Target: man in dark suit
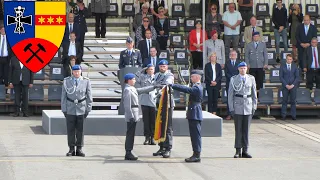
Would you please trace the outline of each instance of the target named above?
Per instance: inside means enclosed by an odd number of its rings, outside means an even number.
[[[304,61],[306,54],[306,49],[310,46],[311,40],[313,37],[317,37],[317,28],[309,22],[311,22],[310,17],[309,15],[305,15],[304,18],[304,23],[298,26],[296,32],[296,39],[297,43],[296,45],[298,49],[298,54],[299,66],[301,69],[301,71],[304,67]]]
[[[281,113],[282,116],[282,120],[285,120],[287,111],[287,108],[288,98],[290,94],[291,106],[291,114],[292,120],[296,120],[296,96],[297,90],[299,83],[299,71],[295,63],[292,63],[293,59],[292,55],[288,54],[286,57],[286,63],[281,64],[280,69],[280,80],[282,84],[282,96],[283,94]]]
[[[133,48],[134,44],[134,42],[132,38],[130,37],[128,37],[126,41],[126,43],[127,49],[122,51],[121,50],[119,64],[119,69],[125,68],[127,66],[131,66],[136,67],[134,66],[139,66],[139,67],[143,65],[142,62],[141,54],[139,50]]]
[[[76,36],[74,32],[73,31],[70,35],[70,39],[69,43],[67,43],[63,44],[62,62],[64,65],[69,63],[71,55],[72,56],[76,56],[77,58],[76,64],[81,64],[83,53],[83,48],[81,48],[80,42],[76,42]]]
[[[201,84],[201,75],[202,75],[201,71],[195,70],[194,69],[191,73],[191,80],[193,84],[193,86],[192,87],[188,87],[178,84],[172,84],[172,88],[179,91],[190,94],[187,113],[187,117],[189,126],[189,129],[191,140],[193,150],[193,154],[190,158],[186,158],[185,161],[188,162],[199,162],[201,161],[200,157],[201,149],[201,123],[203,119],[202,114],[202,109],[201,105],[203,98],[203,88]]]
[[[318,41],[316,37],[314,37],[311,42],[311,48],[310,46],[307,50],[307,59],[305,64],[304,65],[304,72],[306,72],[306,76],[307,82],[306,86],[311,90],[313,89],[313,85],[314,81],[316,84],[316,88],[319,89],[320,89],[320,64],[319,55],[320,49],[318,46]]]
[[[76,36],[76,37],[80,37],[80,33],[79,24],[75,23],[74,22],[74,15],[73,13],[69,13],[68,16],[68,23],[66,25],[63,41],[63,44],[71,42],[70,41],[70,36],[71,32],[74,32]],[[79,41],[79,38],[77,38],[76,41]]]
[[[5,28],[2,24],[0,27],[1,38],[0,36],[0,84],[5,84],[3,85],[8,86],[8,71],[9,67],[10,59],[12,55],[12,52],[9,44],[6,38]]]
[[[238,65],[240,64],[240,60],[237,59],[237,52],[235,50],[231,50],[230,55],[230,60],[228,61],[227,62],[225,66],[226,85],[226,93],[228,93],[229,85],[231,77],[239,74]],[[228,117],[227,115],[226,120],[231,120],[231,113],[230,113],[228,104],[227,102],[227,107]],[[224,93],[223,91],[222,93]]]
[[[158,40],[152,40],[152,35],[151,30],[147,29],[145,32],[146,39],[143,40],[139,42],[138,46],[138,50],[139,49],[141,53],[142,59],[146,59],[146,58],[150,57],[150,51],[151,47],[155,47],[158,53],[159,52],[160,52],[160,47],[158,42],[156,41]],[[156,54],[158,55],[160,54]]]
[[[147,67],[147,65],[152,64],[155,68],[155,73],[159,72],[159,69],[158,64],[160,61],[160,59],[157,54],[158,54],[157,51],[156,47],[151,47],[150,50],[150,56],[148,58],[144,59],[143,66],[143,67]]]
[[[27,112],[28,110],[28,91],[33,85],[33,76],[34,74],[26,67],[14,56],[13,56],[10,63],[9,68],[9,74],[8,78],[9,82],[9,86],[10,88],[14,88],[15,100],[14,104],[15,106],[15,112],[13,116],[15,117],[19,116],[21,100],[21,95],[22,97],[22,112],[24,117],[28,117],[29,116]]]

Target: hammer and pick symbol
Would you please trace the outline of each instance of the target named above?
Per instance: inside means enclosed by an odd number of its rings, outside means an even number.
[[[30,63],[28,62],[35,57],[42,63],[44,63],[44,62],[38,55],[39,51],[43,51],[46,52],[45,48],[39,43],[37,44],[38,48],[39,49],[34,52],[31,48],[32,44],[30,42],[24,49],[25,52],[29,51],[32,52],[32,56],[30,56],[28,60],[27,59],[26,63]]]

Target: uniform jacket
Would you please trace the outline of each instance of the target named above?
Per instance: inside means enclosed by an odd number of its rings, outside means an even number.
[[[139,100],[138,95],[141,93],[145,93],[154,90],[154,86],[149,86],[141,88],[136,88],[127,84],[126,83],[123,93],[123,99],[125,114],[125,120],[126,122],[130,122],[130,118],[131,120],[133,118],[135,122],[139,121]]]
[[[91,3],[91,12],[94,13],[107,13],[108,10],[109,12],[110,8],[110,0],[92,0]]]
[[[249,66],[250,64],[250,68],[263,68],[264,65],[268,65],[268,56],[267,49],[265,43],[260,41],[258,44],[257,50],[255,47],[255,42],[251,42],[246,46],[245,55],[245,61]]]
[[[237,59],[235,63],[235,66],[232,65],[231,60],[228,60],[225,65],[225,71],[226,81],[226,85],[228,88],[231,77],[239,74],[238,66],[240,62],[241,61]]]
[[[244,38],[245,44],[250,44],[248,43],[252,42],[252,36],[253,38],[252,33],[252,26],[247,26],[246,28],[245,26],[244,34]],[[255,32],[259,32],[260,33],[260,37],[262,37],[263,33],[262,28],[261,28],[257,26],[255,28]]]
[[[167,71],[166,73],[161,73],[159,72],[155,74],[155,79],[154,84],[159,84],[166,85],[173,84],[174,82],[174,75],[171,73]],[[172,93],[171,100],[172,107],[175,107],[175,103],[174,100],[173,95]],[[158,93],[160,93],[159,91]]]
[[[214,52],[216,53],[217,57],[217,63],[221,64],[225,64],[225,46],[223,40],[219,39],[215,40],[215,46],[212,39],[210,39],[205,42],[204,51],[206,61],[204,62],[209,62],[209,56]]]
[[[133,66],[132,62],[134,61],[134,66],[142,66],[142,59],[140,51],[137,49],[133,49],[130,57],[129,53],[127,49],[122,51],[121,50],[119,64],[119,69],[125,68],[128,64],[129,65]]]
[[[212,79],[213,81],[213,72],[211,62],[210,62],[205,65],[205,71],[204,69],[205,75],[205,79],[206,87],[212,87],[210,86]],[[217,83],[216,86],[211,86],[218,89],[219,91],[221,88],[222,73],[222,69],[219,63],[216,63],[215,66],[215,71],[216,75],[215,82]]]
[[[154,79],[154,75],[151,76],[147,74],[144,71],[146,70],[141,70],[136,73],[137,78],[136,79],[136,84],[135,84],[137,88],[151,86],[153,86]],[[140,105],[148,106],[152,107],[156,107],[156,90],[152,90],[154,91],[142,93],[139,95],[139,99]]]
[[[78,7],[78,12],[79,13],[75,14],[74,22],[78,24],[80,29],[79,28],[80,34],[85,34],[83,33],[88,32],[87,26],[86,19],[89,15],[88,10],[85,6],[83,10],[80,10]]]
[[[240,74],[237,75],[232,77],[230,81],[229,89],[228,94],[228,103],[230,112],[233,112],[238,115],[252,115],[253,111],[257,110],[257,97],[256,86],[255,77],[251,75],[247,74],[245,76],[246,79],[244,85],[241,79],[241,78]],[[234,96],[237,94],[242,95],[250,95],[252,96],[247,98],[243,97],[238,97]],[[238,92],[234,90],[233,84],[237,87],[242,87]]]
[[[197,51],[197,50],[196,46],[192,45],[195,43],[197,44],[197,34],[196,29],[193,29],[189,34],[189,50],[192,51]],[[203,32],[201,28],[200,35],[200,44],[203,44]],[[209,39],[206,37],[208,37],[206,31],[205,34],[205,40]],[[203,51],[203,46],[200,46],[200,51]]]
[[[291,70],[289,71],[286,63],[282,63],[280,67],[280,80],[282,84],[282,87],[286,88],[286,85],[294,85],[294,87],[298,87],[299,83],[299,70],[296,65],[295,63],[291,63]]]
[[[62,89],[61,102],[61,108],[62,112],[66,113],[69,115],[82,115],[91,111],[92,109],[92,104],[93,100],[91,90],[91,84],[89,79],[81,76],[77,87],[75,84],[75,80],[73,76],[68,77],[64,78]],[[72,100],[81,100],[85,98],[87,99],[85,100],[80,103],[75,103],[68,100],[66,99],[68,98]]]
[[[181,85],[177,84],[173,84],[172,87],[175,90],[190,94],[189,99],[189,101],[187,113],[187,119],[193,120],[197,120],[201,121],[203,120],[202,113],[202,108],[201,104],[203,99],[203,88],[201,84],[202,83],[197,83],[192,86],[193,87],[188,87]]]
[[[20,62],[14,55],[10,60],[8,77],[8,81],[9,85],[11,83],[14,85],[20,84],[20,76],[22,73],[22,84],[26,86],[30,84],[33,84],[33,81],[34,73],[27,68],[28,67],[23,66],[23,67],[21,70]]]

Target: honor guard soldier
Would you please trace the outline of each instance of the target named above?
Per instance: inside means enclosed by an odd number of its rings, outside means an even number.
[[[168,117],[168,122],[166,134],[166,140],[163,142],[159,143],[160,149],[155,153],[153,153],[153,156],[163,156],[163,158],[169,158],[171,154],[172,145],[173,139],[172,117],[173,111],[175,105],[173,95],[171,95],[171,101],[169,106]],[[172,73],[168,71],[168,61],[164,60],[162,60],[158,63],[159,67],[159,72],[155,74],[155,79],[154,84],[159,85],[166,85],[173,84],[174,82],[174,77]],[[158,105],[159,103],[159,98],[157,103]]]
[[[202,72],[198,70],[193,70],[191,73],[191,80],[193,84],[193,86],[192,87],[188,87],[178,84],[172,84],[172,88],[179,91],[190,94],[187,112],[187,116],[186,118],[188,119],[189,129],[191,140],[193,150],[193,154],[190,158],[186,158],[185,161],[188,162],[199,162],[201,161],[200,157],[201,149],[201,123],[203,119],[202,112],[202,108],[201,104],[203,99],[203,88],[201,84],[201,78]]]
[[[137,49],[133,49],[134,44],[134,40],[130,37],[129,36],[126,40],[126,44],[127,48],[126,50],[121,51],[120,55],[119,68],[120,69],[127,67],[141,67],[142,65],[142,59],[140,51]]]
[[[79,37],[77,37],[79,41],[82,48],[84,47],[84,45],[85,33],[88,32],[87,24],[86,21],[86,17],[88,17],[88,10],[85,6],[83,2],[83,0],[77,0],[77,6],[75,8],[74,13],[75,15],[74,22],[78,24],[79,28]]]
[[[131,152],[133,148],[134,142],[135,133],[136,125],[139,120],[139,100],[138,95],[142,93],[147,93],[154,90],[156,88],[161,88],[164,86],[162,85],[154,85],[148,86],[141,88],[135,88],[134,86],[136,81],[135,79],[135,75],[131,73],[129,73],[124,76],[124,79],[126,84],[123,93],[123,99],[125,115],[125,120],[127,123],[127,127],[125,145],[126,154],[125,155],[125,160],[136,160],[139,158],[136,156]]]
[[[92,103],[93,101],[91,91],[91,85],[89,79],[81,76],[81,65],[74,65],[72,68],[72,76],[64,78],[62,90],[61,103],[61,109],[66,119],[67,131],[69,151],[65,156],[80,156],[84,157],[85,155],[82,150],[83,144],[83,126],[84,120],[88,115],[92,108]],[[78,147],[75,152],[75,146]]]
[[[243,157],[244,158],[253,158],[248,152],[249,138],[249,128],[251,123],[252,117],[254,113],[257,108],[257,97],[255,77],[246,73],[247,71],[247,65],[245,62],[241,62],[238,66],[239,74],[232,77],[230,81],[229,89],[228,94],[228,101],[229,109],[234,118],[235,130],[235,143],[236,153],[233,158]],[[241,147],[242,149],[242,155],[241,152]]]

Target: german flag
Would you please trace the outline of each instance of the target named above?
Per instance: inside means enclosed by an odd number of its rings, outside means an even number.
[[[167,86],[163,88],[161,92],[160,102],[159,104],[158,111],[155,124],[154,139],[157,143],[164,142],[166,139],[166,134],[168,123],[169,105],[171,96],[170,95],[170,90],[169,86]]]

